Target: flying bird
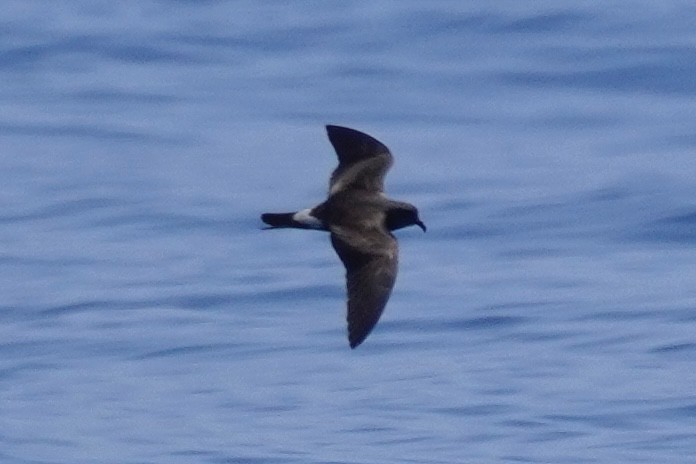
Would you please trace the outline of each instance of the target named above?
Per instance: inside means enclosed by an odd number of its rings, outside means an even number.
[[[425,232],[426,227],[419,217],[417,208],[408,203],[388,199],[383,193],[385,176],[393,161],[392,155],[385,145],[371,136],[353,129],[328,124],[325,129],[338,157],[339,164],[330,177],[328,199],[315,207],[288,213],[266,213],[261,216],[262,221],[268,225],[267,229],[284,228],[314,229],[330,232],[331,243],[346,269],[348,338],[351,349],[360,345],[370,333],[378,321],[390,296],[396,279],[398,264],[398,245],[392,231],[416,224]]]

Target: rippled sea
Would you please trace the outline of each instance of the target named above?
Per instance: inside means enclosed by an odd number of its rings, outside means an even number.
[[[9,464],[98,463],[138,464],[181,463],[239,464],[696,463],[696,7],[692,2],[420,1],[41,1],[7,0],[0,23],[0,462]],[[401,247],[400,278],[381,322],[364,344],[352,352],[346,341],[343,269],[324,233],[292,230],[261,231],[260,212],[305,208],[323,200],[336,159],[322,127],[330,122],[370,133],[389,146],[397,160],[386,181],[389,195],[418,205],[429,232],[409,228],[397,232]]]

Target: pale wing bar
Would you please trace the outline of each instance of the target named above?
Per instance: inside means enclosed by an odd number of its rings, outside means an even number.
[[[383,190],[384,178],[393,161],[393,157],[386,146],[371,136],[355,130],[343,127],[330,125],[326,126],[329,139],[335,150],[339,160],[339,165],[331,175],[330,184],[330,195],[344,189],[351,188],[380,192]]]

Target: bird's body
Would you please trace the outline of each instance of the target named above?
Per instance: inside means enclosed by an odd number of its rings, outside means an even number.
[[[346,269],[348,301],[348,312],[347,316],[350,347],[354,348],[364,341],[378,321],[388,300],[395,282],[398,265],[398,244],[391,231],[411,225],[417,225],[425,231],[425,227],[419,218],[417,209],[410,204],[388,199],[383,193],[384,176],[392,163],[392,156],[387,147],[367,134],[347,128],[336,126],[326,126],[329,138],[339,158],[339,165],[331,175],[328,199],[314,208],[288,213],[267,213],[262,215],[262,220],[272,228],[297,228],[330,231],[333,246]]]

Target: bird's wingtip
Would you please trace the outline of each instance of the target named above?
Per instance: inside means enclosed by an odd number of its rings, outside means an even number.
[[[338,131],[342,129],[348,129],[344,127],[332,124],[327,124],[326,123],[325,128],[328,134]]]
[[[349,333],[348,339],[350,348],[353,349],[357,348],[360,345],[364,342],[367,337],[368,334],[361,334]]]

